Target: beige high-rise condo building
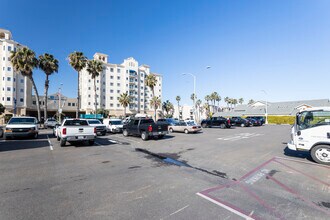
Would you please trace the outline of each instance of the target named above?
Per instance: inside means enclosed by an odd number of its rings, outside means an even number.
[[[154,74],[157,80],[157,84],[154,88],[154,94],[161,99],[162,97],[162,75],[151,72],[148,65],[139,65],[137,61],[132,57],[125,59],[122,64],[116,64],[108,63],[108,55],[100,53],[95,53],[93,59],[101,61],[103,64],[104,70],[96,79],[97,109],[105,109],[110,111],[110,115],[122,116],[124,108],[119,102],[120,95],[127,92],[131,97],[131,103],[126,109],[128,114],[141,113],[145,113],[150,114],[154,111],[152,106],[150,106],[150,101],[152,98],[152,92],[145,82],[146,77],[150,74]],[[81,110],[90,113],[94,112],[95,107],[94,106],[94,81],[85,68],[81,73],[80,81],[81,101]]]
[[[12,64],[10,60],[11,52],[15,51],[19,48],[24,46],[17,42],[12,39],[12,35],[10,31],[4,29],[0,29],[0,92],[0,101],[6,108],[5,113],[23,115],[27,115],[28,107],[30,105],[32,98],[32,85],[30,81],[27,77],[23,77],[21,74],[14,71]]]

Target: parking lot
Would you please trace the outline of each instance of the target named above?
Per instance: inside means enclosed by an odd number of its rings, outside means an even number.
[[[172,133],[159,140],[144,141],[136,137],[124,137],[120,134],[110,134],[106,136],[99,136],[93,146],[84,145],[60,147],[58,142],[52,135],[50,130],[42,130],[38,140],[0,140],[0,219],[243,219],[330,219],[330,167],[316,164],[306,155],[288,151],[285,144],[290,138],[290,125],[269,125],[260,127],[223,129],[215,128],[205,128],[202,133],[192,134]]]

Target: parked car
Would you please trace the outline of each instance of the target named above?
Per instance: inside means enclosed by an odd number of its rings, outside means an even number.
[[[245,118],[247,119],[250,120],[248,119],[253,119],[259,121],[261,125],[265,124],[265,118],[262,116],[249,116]]]
[[[107,132],[115,133],[119,133],[122,132],[123,127],[123,123],[121,119],[105,119],[104,118],[103,123],[106,127]]]
[[[251,126],[261,126],[262,124],[262,122],[253,118],[248,118],[250,119],[246,119],[250,122]]]
[[[53,118],[48,118],[44,123],[44,128],[49,128],[47,127],[51,128],[54,128],[57,123],[57,121]]]
[[[161,122],[166,123],[169,125],[173,125],[179,121],[172,118],[166,118],[164,119],[158,119],[157,122]]]
[[[4,137],[3,136],[3,129],[4,128],[0,127],[0,138]]]
[[[128,123],[123,125],[123,135],[126,136],[132,135],[137,136],[141,136],[142,140],[147,140],[151,137],[157,137],[160,139],[164,137],[168,132],[168,127],[167,123],[155,123],[153,119],[151,118],[131,118],[129,122]]]
[[[18,137],[29,137],[38,138],[38,122],[36,118],[34,117],[12,117],[7,124],[5,128],[4,134],[4,138],[6,139]]]
[[[99,134],[104,136],[106,133],[106,126],[103,124],[102,124],[100,120],[96,119],[87,119],[87,122],[89,126],[96,128],[96,134]]]
[[[53,136],[57,137],[58,127],[61,125],[58,123],[57,122],[53,128]]]
[[[251,122],[249,120],[241,118],[242,117],[232,117],[230,120],[232,126],[236,126],[247,127],[251,126]]]
[[[96,137],[96,127],[89,126],[87,120],[85,119],[65,119],[61,125],[57,129],[56,136],[57,134],[57,140],[60,141],[60,145],[61,147],[66,145],[66,142],[72,143],[77,142],[84,142],[88,141],[89,145],[93,145]]]
[[[187,134],[190,133],[196,133],[202,130],[202,127],[197,125],[195,122],[191,121],[186,122],[184,121],[178,121],[180,122],[176,122],[174,125],[170,125],[168,129],[171,132],[183,132]]]
[[[229,128],[231,127],[230,120],[231,119],[227,119],[223,117],[213,117],[209,119],[202,120],[201,125],[204,128],[208,127],[210,128],[216,126],[220,126],[220,128]]]

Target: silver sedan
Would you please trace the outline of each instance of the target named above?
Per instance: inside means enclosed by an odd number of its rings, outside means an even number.
[[[196,133],[202,130],[201,126],[198,125],[194,122],[186,122],[182,121],[178,122],[173,125],[168,126],[169,132],[183,132],[187,134],[190,133]]]

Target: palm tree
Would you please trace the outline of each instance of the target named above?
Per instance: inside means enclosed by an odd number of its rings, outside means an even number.
[[[101,61],[95,60],[89,60],[87,63],[87,71],[91,76],[92,79],[94,79],[94,87],[95,107],[95,116],[96,118],[97,106],[97,101],[96,84],[96,79],[103,70],[103,66]]]
[[[229,102],[230,98],[228,96],[224,98],[225,103],[226,102],[228,108],[229,106]]]
[[[150,105],[154,107],[154,112],[155,122],[156,120],[156,111],[161,104],[161,100],[156,96],[154,96],[150,101]]]
[[[72,68],[76,70],[78,74],[78,90],[77,103],[76,118],[80,117],[79,116],[80,102],[80,74],[81,70],[85,68],[87,64],[87,59],[82,52],[78,52],[76,51],[72,53],[68,56],[69,62]]]
[[[147,85],[151,90],[154,98],[154,87],[155,87],[157,83],[157,79],[155,75],[153,74],[148,74],[145,80],[146,87]]]
[[[221,97],[219,94],[216,98],[217,103],[218,101],[217,109],[220,109],[220,105]]]
[[[235,108],[237,103],[238,103],[237,99],[233,99],[232,101],[232,105],[233,103]]]
[[[180,118],[180,107],[179,102],[181,101],[181,97],[180,96],[176,96],[176,100],[178,104],[178,110],[179,120]]]
[[[38,91],[33,78],[33,69],[38,67],[38,61],[36,57],[35,52],[30,49],[26,47],[22,47],[24,48],[20,48],[16,51],[11,52],[11,62],[13,66],[14,70],[20,73],[24,76],[28,78],[31,82],[32,83],[36,99],[38,118],[39,122],[41,120],[40,109],[39,100],[39,96]]]
[[[154,87],[155,87],[157,83],[157,79],[155,75],[154,74],[151,74],[147,75],[147,76],[145,80],[145,85],[149,87],[150,88],[152,92],[152,97],[153,95],[152,100],[155,97],[154,92]],[[155,108],[155,113],[154,118],[155,116],[155,122],[156,120],[156,110]]]
[[[58,60],[53,57],[53,55],[45,53],[44,55],[40,55],[39,58],[39,67],[46,75],[45,86],[44,95],[45,97],[44,116],[45,121],[48,117],[47,118],[48,99],[49,80],[49,76],[55,72],[57,73],[58,71]]]
[[[196,102],[196,108],[198,112],[197,111],[198,117],[198,121],[200,121],[200,109],[202,102],[199,98]]]
[[[208,105],[209,103],[209,102],[211,99],[210,95],[206,95],[205,97],[205,101],[206,101]]]
[[[203,106],[203,107],[205,110],[207,118],[211,117],[210,116],[210,107],[208,103],[205,103]]]
[[[164,103],[163,101],[162,108],[166,113],[166,116],[170,111],[171,109],[172,111],[173,104],[168,100],[167,99]]]
[[[255,101],[252,99],[250,99],[248,103],[250,105],[252,105]]]
[[[241,98],[237,101],[242,105],[244,101],[244,100],[245,99]]]
[[[219,96],[217,92],[213,92],[212,94],[211,92],[210,99],[211,97],[211,102],[213,102],[213,114],[215,111],[215,103]]]
[[[191,100],[195,101],[197,98],[197,97],[193,92],[190,97],[191,99]],[[194,102],[194,104],[195,104],[195,103]]]
[[[126,109],[129,104],[130,104],[131,100],[131,98],[128,94],[128,92],[121,94],[119,98],[119,102],[124,108],[124,117],[126,117]]]

